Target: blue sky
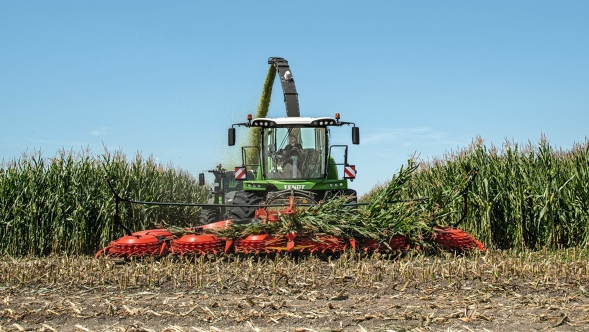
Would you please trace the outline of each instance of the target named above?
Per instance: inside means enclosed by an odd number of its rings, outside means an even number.
[[[288,59],[297,85],[302,116],[332,116],[336,112],[342,113],[342,120],[355,122],[361,129],[362,145],[351,146],[349,127],[333,133],[334,143],[350,144],[349,160],[358,167],[358,177],[352,186],[361,193],[390,178],[415,152],[424,161],[467,146],[479,134],[488,145],[500,146],[507,140],[524,144],[539,141],[542,132],[554,146],[566,149],[586,140],[589,108],[589,1],[166,1],[4,1],[0,5],[0,161],[18,158],[25,152],[40,151],[49,158],[61,149],[77,151],[88,148],[94,153],[121,150],[132,157],[137,152],[196,174],[221,162],[231,168],[239,158],[239,148],[226,146],[227,128],[255,111],[268,68],[267,57],[278,56]],[[285,116],[280,86],[276,84],[269,116]]]

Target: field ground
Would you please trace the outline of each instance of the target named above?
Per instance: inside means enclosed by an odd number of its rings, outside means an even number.
[[[0,258],[0,331],[295,331],[300,332],[329,331],[589,331],[589,260],[586,251],[568,250],[554,253],[509,253],[497,251],[464,256],[447,254],[432,256],[409,254],[399,257],[345,255],[335,258],[302,257],[258,257],[228,256],[217,258],[169,258],[119,262],[104,258],[54,256],[46,258]]]

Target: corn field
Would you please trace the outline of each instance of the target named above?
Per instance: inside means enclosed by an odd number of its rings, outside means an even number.
[[[145,201],[202,202],[206,196],[206,188],[198,186],[198,181],[188,173],[158,164],[150,157],[145,159],[138,153],[134,160],[129,160],[120,152],[111,153],[107,151],[98,157],[85,150],[78,153],[62,151],[52,158],[44,158],[40,152],[24,154],[20,159],[4,162],[0,170],[0,253],[14,255],[43,255],[51,253],[91,254],[115,238],[123,235],[122,229],[114,224],[115,203],[113,195],[105,180],[105,175],[113,180],[114,186],[121,196]],[[121,204],[120,214],[124,225],[133,230],[141,230],[155,226],[149,222],[173,221],[179,225],[188,225],[198,218],[199,211],[195,208],[145,206]]]
[[[406,216],[402,208],[411,209],[411,216],[437,216],[428,223],[452,225],[458,222],[463,211],[463,201],[460,194],[470,176],[478,170],[478,174],[468,194],[468,214],[464,221],[457,226],[471,233],[489,247],[501,249],[532,249],[586,246],[589,238],[589,141],[576,144],[568,151],[554,149],[543,137],[537,146],[530,144],[523,146],[507,141],[501,149],[485,146],[479,138],[465,149],[428,162],[422,162],[409,178],[399,182],[377,186],[362,199],[385,202],[389,199],[431,198],[423,202],[404,203],[379,211],[379,215]],[[114,222],[115,200],[104,178],[107,174],[120,196],[143,201],[154,201],[202,203],[206,196],[206,189],[198,186],[196,180],[186,172],[158,164],[150,157],[145,159],[138,153],[132,161],[119,152],[93,156],[89,151],[75,152],[62,151],[52,158],[43,158],[41,153],[25,154],[19,159],[1,163],[0,175],[0,253],[14,255],[45,255],[50,253],[91,254],[124,233]],[[155,223],[183,226],[194,225],[200,209],[192,207],[131,205],[120,204],[122,221],[130,230],[142,230],[156,227]],[[391,225],[399,222],[385,218]],[[395,193],[387,193],[392,187]]]
[[[459,152],[446,154],[444,158],[422,163],[404,188],[404,197],[431,197],[433,206],[449,204],[454,213],[448,220],[457,220],[461,209],[462,200],[442,201],[444,197],[457,197],[467,176],[478,170],[478,174],[469,193],[468,216],[459,226],[472,234],[488,246],[501,249],[512,248],[521,249],[526,248],[535,250],[547,247],[551,248],[585,246],[589,239],[589,140],[576,144],[569,150],[554,149],[543,136],[536,146],[530,143],[524,146],[506,141],[501,149],[485,146],[480,138],[475,139],[471,145]],[[362,199],[367,200],[384,186],[379,186]]]

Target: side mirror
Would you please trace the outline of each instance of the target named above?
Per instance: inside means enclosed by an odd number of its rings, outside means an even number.
[[[198,182],[200,186],[206,185],[205,184],[205,177],[204,173],[199,173],[198,180],[200,181]]]
[[[233,128],[229,128],[228,133],[228,145],[230,146],[234,146],[235,144],[235,128],[231,127]]]
[[[360,136],[359,127],[354,127],[356,126],[352,127],[352,143],[356,145],[360,144]]]
[[[268,145],[269,151],[270,152],[272,153],[275,152],[276,150],[275,144],[270,144]]]

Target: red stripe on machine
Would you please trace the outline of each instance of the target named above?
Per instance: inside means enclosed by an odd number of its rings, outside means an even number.
[[[235,171],[234,176],[236,180],[245,180],[246,178],[246,174],[247,172],[245,167],[235,167]]]
[[[344,169],[344,176],[347,178],[355,178],[356,174],[355,165],[351,165],[349,166],[345,166]]]

